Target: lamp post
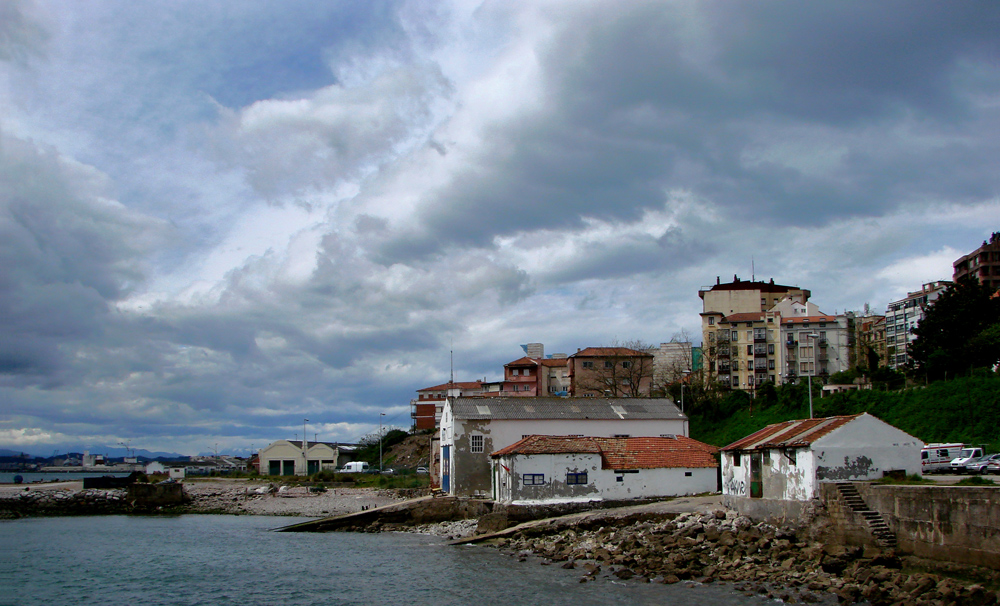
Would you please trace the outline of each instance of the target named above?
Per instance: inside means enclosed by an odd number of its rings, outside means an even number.
[[[813,400],[811,386],[811,377],[815,370],[815,363],[816,359],[815,352],[815,343],[813,340],[811,349],[812,355],[812,360],[809,374],[807,375],[808,389],[809,413],[809,418],[813,419]],[[819,333],[807,333],[803,335],[809,339],[814,339],[819,337]]]
[[[382,439],[382,419],[385,415],[385,413],[379,413],[379,442],[380,474],[382,473],[383,469]]]
[[[684,413],[684,390],[686,378],[690,373],[690,371],[682,371],[680,390],[680,396],[681,412]]]

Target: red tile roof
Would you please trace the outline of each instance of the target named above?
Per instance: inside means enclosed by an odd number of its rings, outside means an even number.
[[[715,457],[718,448],[683,436],[677,436],[673,438],[653,437],[610,438],[598,437],[547,436],[533,435],[493,453],[492,458],[513,454],[531,455],[538,454],[564,454],[583,453],[602,454],[602,468],[607,469],[701,468],[713,468],[719,466]]]
[[[530,435],[515,443],[491,454],[492,458],[510,454],[548,454],[601,453],[600,447],[593,437],[562,436]]]
[[[623,347],[589,347],[569,356],[572,357],[603,357],[616,356],[653,357],[653,354]]]
[[[821,315],[816,316],[808,316],[786,317],[782,317],[781,322],[784,324],[799,324],[819,322],[837,322],[837,316]]]
[[[733,323],[742,322],[763,321],[765,315],[764,312],[751,312],[747,313],[738,313],[727,316],[723,319],[723,322]]]
[[[750,450],[807,446],[836,429],[852,421],[865,413],[855,415],[787,421],[770,425],[750,435],[723,448],[724,451],[739,450]]]
[[[568,358],[548,358],[540,360],[541,365],[549,367],[563,367],[568,366]]]
[[[452,383],[444,383],[440,385],[415,390],[419,392],[430,391],[444,391],[452,387],[462,389],[478,389],[482,388],[482,381],[464,382],[456,382]]]
[[[525,356],[514,361],[508,363],[503,366],[507,367],[516,366],[520,367],[524,366],[533,367],[538,365],[537,361],[531,358]]]

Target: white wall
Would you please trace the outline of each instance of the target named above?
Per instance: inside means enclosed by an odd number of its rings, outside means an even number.
[[[893,470],[905,470],[907,475],[920,473],[921,467],[920,453],[925,443],[867,413],[817,440],[813,446],[816,456],[817,473],[819,481],[843,481],[877,479],[883,477],[883,472]]]
[[[454,495],[467,495],[479,491],[491,492],[491,481],[490,454],[511,445],[528,435],[576,435],[594,437],[613,437],[617,435],[627,435],[631,437],[657,437],[668,434],[688,436],[688,422],[686,418],[665,420],[635,419],[623,419],[511,420],[476,420],[454,419],[450,405],[446,405],[440,427],[440,448],[451,447],[450,466],[451,479],[448,492]],[[481,453],[471,453],[468,448],[469,437],[472,433],[484,435],[485,450]],[[441,478],[436,477],[437,483],[441,484]]]
[[[498,500],[515,504],[545,502],[574,502],[596,500],[622,500],[642,498],[689,495],[716,491],[716,468],[672,468],[640,469],[635,473],[617,473],[612,469],[603,469],[600,454],[579,453],[551,455],[509,455],[496,459],[494,475]],[[588,484],[584,485],[566,485],[566,473],[587,471]],[[523,474],[545,474],[545,484],[540,486],[523,485]]]

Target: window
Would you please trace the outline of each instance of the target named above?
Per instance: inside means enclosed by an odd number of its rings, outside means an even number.
[[[628,361],[623,361],[622,363],[622,367],[623,369],[627,369],[631,368],[632,364],[632,362]]]
[[[775,352],[775,348],[773,343],[769,343],[767,347],[767,353],[772,356]]]
[[[749,344],[747,346],[747,355],[752,355],[753,353],[753,345]]]
[[[613,437],[616,438],[629,438],[630,436],[630,434],[614,434]]]
[[[685,477],[692,477],[692,472],[688,471],[686,472],[685,473]]]
[[[524,474],[522,477],[524,486],[541,485],[545,485],[544,474]]]
[[[738,331],[736,330],[732,330],[731,333],[731,341],[735,343],[738,342]]]
[[[614,365],[613,362],[609,361],[605,361],[604,363],[604,367],[605,369],[609,369],[613,368]]]
[[[470,436],[470,449],[472,453],[480,453],[484,452],[484,444],[483,435],[474,434]]]
[[[588,483],[587,471],[583,472],[567,472],[566,477],[566,481],[567,485],[584,485]]]
[[[581,366],[585,369],[592,369],[593,367],[593,362],[591,361],[583,361]]]
[[[773,359],[769,359],[768,362],[768,369],[772,370],[775,369],[775,362]]]
[[[741,453],[737,452],[736,452],[732,454],[733,462],[733,466],[736,467],[740,467],[741,465]]]
[[[708,316],[708,324],[711,325],[715,325],[715,318],[710,316],[709,318]]]
[[[511,375],[514,376],[518,376],[519,374],[519,370],[517,369],[512,369],[511,371]]]

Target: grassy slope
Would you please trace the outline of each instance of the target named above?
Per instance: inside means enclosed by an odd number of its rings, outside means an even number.
[[[987,376],[935,382],[929,386],[896,392],[858,391],[814,399],[814,413],[817,417],[868,412],[926,442],[960,442],[972,444],[986,444],[991,451],[1000,450],[1000,376]],[[693,438],[722,447],[769,424],[808,416],[808,404],[804,401],[795,406],[765,405],[759,400],[755,403],[752,417],[748,408],[742,408],[727,418],[719,420],[691,414],[691,434]]]

